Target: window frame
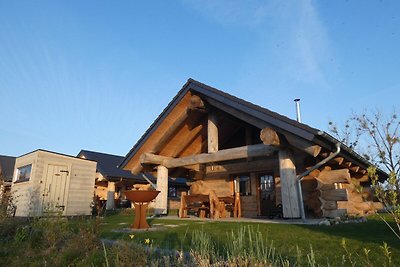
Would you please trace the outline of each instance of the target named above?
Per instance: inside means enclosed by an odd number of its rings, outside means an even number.
[[[240,196],[250,196],[252,195],[251,184],[251,174],[249,173],[239,173],[241,174],[236,174],[232,175],[232,177],[234,184],[234,193],[240,192]],[[242,188],[241,185],[243,182],[245,183],[246,187],[242,190],[240,189]],[[242,180],[242,178],[248,178],[244,181]]]
[[[177,186],[173,185],[169,186],[168,187],[168,197],[171,198],[178,198],[178,191]],[[175,192],[175,195],[171,195],[170,192],[172,191],[169,191],[173,188]]]
[[[30,181],[32,173],[33,165],[31,162],[30,164],[28,164],[21,166],[17,168],[16,178],[14,182],[17,183],[26,182]],[[29,173],[29,177],[26,177],[26,173],[24,173],[24,177],[22,179],[21,176],[21,171],[28,168],[30,168]]]

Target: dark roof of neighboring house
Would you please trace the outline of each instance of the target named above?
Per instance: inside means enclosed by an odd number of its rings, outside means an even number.
[[[16,157],[0,155],[0,174],[4,179],[6,181],[12,181],[13,174],[14,170]]]
[[[133,180],[139,182],[148,182],[140,175],[134,175],[129,171],[118,168],[118,164],[125,158],[121,156],[86,150],[81,150],[77,156],[78,157],[83,156],[87,159],[92,160],[97,162],[97,171],[103,175],[107,179],[126,179]],[[182,178],[178,178],[174,179],[169,178],[169,182],[172,184],[185,184],[187,179]],[[156,181],[155,177],[146,175],[152,182]]]
[[[118,179],[122,178],[127,179],[137,179],[142,180],[143,178],[138,175],[134,175],[130,172],[125,170],[120,169],[116,166],[123,160],[122,156],[115,155],[98,152],[85,150],[81,150],[77,156],[78,157],[84,156],[85,160],[86,159],[92,160],[97,162],[97,171],[102,174],[106,178],[111,178]]]
[[[271,125],[275,128],[285,132],[294,134],[304,139],[312,142],[332,151],[335,151],[335,144],[340,142],[342,150],[340,154],[345,157],[353,159],[359,164],[366,168],[371,165],[371,163],[335,138],[325,132],[309,126],[267,109],[244,100],[192,79],[189,79],[182,88],[158,117],[127,154],[118,167],[123,168],[129,161],[140,147],[160,124],[174,107],[188,91],[194,91],[199,93],[205,97],[208,102],[223,109],[225,107],[236,113],[234,116],[240,116],[240,114],[245,114],[255,118],[254,123],[261,128],[267,127]],[[386,173],[381,170],[377,170],[380,177],[389,177]]]

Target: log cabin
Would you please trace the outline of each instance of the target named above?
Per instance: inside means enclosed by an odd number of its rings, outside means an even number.
[[[131,190],[134,184],[146,184],[148,183],[142,175],[135,175],[128,171],[118,168],[119,163],[125,158],[121,156],[86,150],[81,150],[76,157],[91,160],[97,162],[95,185],[95,192],[94,192],[97,211],[100,211],[104,209],[111,210],[117,208],[127,208],[131,207],[131,203],[126,198],[124,192],[127,190]],[[186,179],[172,179],[170,178],[168,182],[168,208],[173,209],[178,209],[180,204],[180,197],[181,193],[188,190],[188,186],[186,184]],[[147,175],[148,179],[153,183],[157,182],[154,176]]]
[[[373,201],[367,169],[370,164],[366,159],[325,132],[261,107],[194,80],[190,78],[168,105],[128,153],[119,167],[137,174],[142,172],[151,173],[157,178],[157,187],[161,192],[156,200],[156,213],[165,214],[167,210],[168,177],[183,177],[194,180],[201,180],[208,188],[212,188],[219,197],[233,196],[239,193],[241,200],[241,212],[243,217],[271,216],[278,209],[282,209],[283,218],[328,217],[336,217],[346,214],[355,214],[362,215],[373,212],[381,205]],[[383,171],[378,170],[379,179],[386,179],[387,175]]]

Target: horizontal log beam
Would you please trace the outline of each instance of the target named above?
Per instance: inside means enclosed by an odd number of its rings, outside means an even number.
[[[256,159],[248,162],[242,162],[223,164],[214,164],[206,167],[206,177],[209,178],[214,176],[212,175],[220,175],[223,173],[227,173],[252,172],[263,171],[270,170],[274,168],[278,162],[277,158],[273,157],[269,158]]]
[[[190,165],[210,163],[231,160],[253,157],[268,156],[273,154],[278,149],[271,146],[267,146],[263,144],[259,144],[255,145],[245,146],[222,150],[215,152],[211,154],[207,153],[198,154],[179,158],[166,157],[149,153],[144,153],[141,157],[141,164],[151,164],[162,165],[168,168],[184,167]]]
[[[261,130],[260,134],[260,138],[263,142],[266,145],[279,146],[281,143],[280,139],[276,131],[270,128],[265,128]]]
[[[163,134],[162,137],[158,140],[154,146],[151,151],[153,153],[159,153],[162,148],[167,144],[176,133],[179,129],[184,123],[188,116],[187,110],[183,110],[174,121],[167,129]]]
[[[188,107],[189,110],[205,110],[205,105],[203,101],[200,96],[196,95],[192,95],[194,96],[191,96],[190,101]]]
[[[285,133],[284,136],[286,140],[281,140],[277,132],[274,130],[268,127],[261,129],[260,136],[260,138],[266,146],[267,145],[277,146],[288,144],[314,157],[318,156],[318,155],[321,151],[321,146],[313,144],[313,143],[288,133]]]
[[[339,165],[341,165],[343,163],[344,159],[343,157],[337,157],[331,160],[335,162]]]
[[[322,170],[317,178],[324,183],[351,183],[351,177],[348,169],[340,169],[336,170]]]
[[[355,173],[357,173],[359,171],[360,167],[358,166],[352,166],[354,167],[350,167],[349,170]]]
[[[145,153],[141,155],[140,160],[141,164],[146,164],[163,165],[165,160],[173,159],[170,157],[168,157],[154,154],[150,153]],[[191,165],[183,166],[184,168],[196,171],[200,171],[200,165],[198,164],[195,164]]]
[[[317,157],[321,151],[322,147],[313,143],[310,142],[303,139],[290,134],[285,134],[285,136],[290,145],[314,157]]]
[[[333,189],[335,190],[331,190],[321,191],[320,198],[326,201],[341,201],[348,200],[347,191],[346,189]]]

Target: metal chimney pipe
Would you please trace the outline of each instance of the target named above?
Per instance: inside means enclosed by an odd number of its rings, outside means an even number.
[[[300,108],[300,98],[296,98],[297,99],[294,99],[295,104],[296,102],[296,110],[297,120],[300,124],[301,123],[301,119]]]

